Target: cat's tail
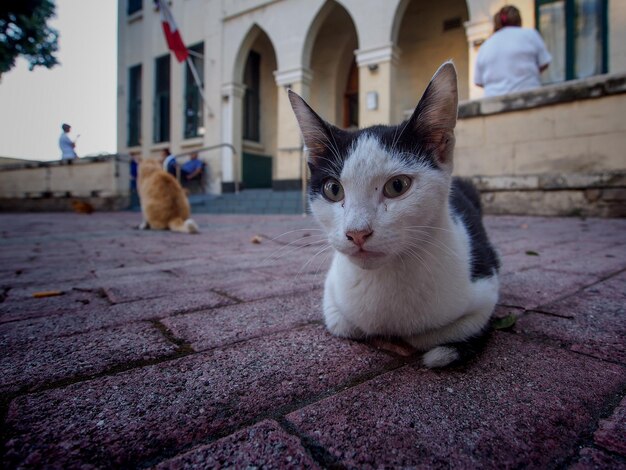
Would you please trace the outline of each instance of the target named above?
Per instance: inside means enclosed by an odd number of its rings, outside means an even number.
[[[187,233],[199,233],[199,229],[197,223],[192,219],[187,219],[183,221],[182,218],[177,217],[177,218],[171,220],[168,224],[168,228],[172,231]]]
[[[422,361],[425,366],[429,368],[439,368],[463,363],[477,355],[485,346],[491,331],[491,326],[486,326],[482,331],[471,337],[463,341],[443,344],[435,347],[426,352],[422,357]]]

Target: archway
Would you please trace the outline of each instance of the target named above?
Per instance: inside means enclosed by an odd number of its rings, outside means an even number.
[[[340,127],[347,127],[358,123],[358,73],[354,52],[358,47],[358,39],[356,29],[353,21],[346,9],[336,2],[331,0],[324,5],[313,23],[305,49],[304,64],[310,68],[314,78],[311,84],[309,102],[316,111],[328,121]]]
[[[397,13],[396,28],[392,39],[401,51],[401,59],[397,68],[396,107],[398,115],[394,117],[397,122],[404,120],[412,111],[435,71],[444,61],[452,59],[457,69],[460,100],[469,99],[469,68],[468,45],[464,25],[468,18],[468,10],[465,0],[439,0],[435,2],[420,0],[407,0],[399,5]]]
[[[237,82],[243,84],[244,88],[242,101],[241,124],[241,179],[244,188],[271,188],[274,171],[273,159],[277,151],[277,89],[274,78],[274,73],[277,68],[277,62],[274,48],[267,34],[257,26],[253,26],[243,43],[239,55],[238,66],[235,72]]]

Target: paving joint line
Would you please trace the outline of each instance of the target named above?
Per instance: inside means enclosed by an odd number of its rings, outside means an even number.
[[[319,442],[310,436],[302,434],[297,430],[296,426],[289,422],[284,416],[279,416],[276,421],[284,432],[298,439],[302,447],[312,460],[320,466],[320,468],[342,470],[348,467],[340,463],[340,459],[334,456]]]
[[[619,456],[622,460],[626,461],[626,456],[614,452],[595,442],[594,434],[599,428],[600,422],[611,417],[626,394],[626,382],[624,382],[620,391],[613,395],[608,397],[604,403],[600,406],[600,410],[594,413],[590,409],[591,420],[587,423],[587,427],[581,431],[581,433],[575,443],[574,450],[575,453],[565,458],[562,464],[562,468],[569,468],[579,460],[580,452],[583,448],[594,448],[610,454],[613,456]]]
[[[53,381],[40,385],[26,385],[14,392],[6,395],[12,400],[25,396],[65,388],[73,385],[80,384],[101,378],[113,376],[133,370],[169,362],[194,354],[186,351],[181,351],[180,348],[172,353],[151,359],[142,359],[115,365],[96,373],[90,374],[77,374],[71,377]]]
[[[199,439],[178,449],[171,449],[156,457],[141,462],[137,465],[142,468],[152,467],[161,462],[199,447],[210,444],[214,442],[255,425],[266,420],[271,420],[275,421],[286,420],[285,416],[291,413],[312,405],[381,376],[395,371],[403,367],[409,366],[415,361],[394,361],[376,370],[354,377],[342,383],[313,395],[284,405],[280,407],[254,416],[235,425],[224,428],[204,438]]]
[[[173,344],[177,347],[177,354],[190,355],[198,352],[192,348],[192,346],[181,338],[176,337],[173,332],[162,323],[160,319],[152,320],[149,321],[162,335],[167,341]]]

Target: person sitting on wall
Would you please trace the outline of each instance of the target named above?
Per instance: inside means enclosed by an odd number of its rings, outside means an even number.
[[[177,170],[176,172],[177,164],[175,155],[171,154],[169,148],[162,149],[162,159],[163,169],[175,177],[177,176]]]
[[[494,16],[494,34],[482,44],[477,56],[475,70],[474,81],[476,85],[485,89],[485,96],[493,96],[530,89],[541,86],[540,74],[547,68],[552,59],[539,32],[534,29],[522,28],[520,12],[515,6],[508,5],[501,8]]]
[[[201,181],[203,172],[204,164],[198,157],[198,152],[194,152],[190,155],[190,159],[181,166],[181,179],[185,182],[197,181]]]

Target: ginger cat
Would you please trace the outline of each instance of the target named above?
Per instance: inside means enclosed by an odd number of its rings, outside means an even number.
[[[168,229],[173,231],[189,233],[198,233],[198,225],[190,218],[190,204],[181,186],[175,178],[162,169],[160,162],[156,160],[144,160],[139,164],[138,183],[138,189],[144,222],[138,228],[143,229]]]

